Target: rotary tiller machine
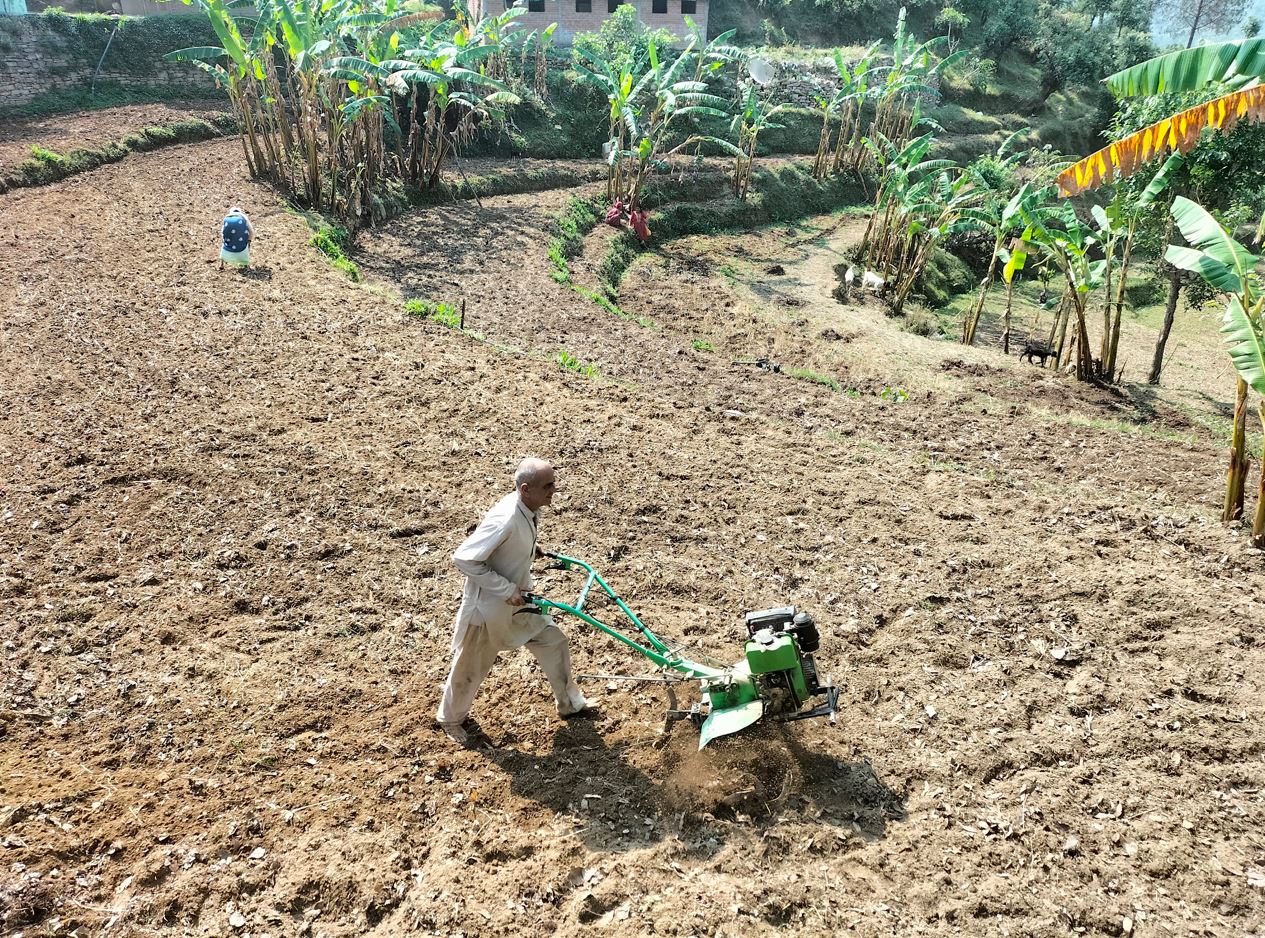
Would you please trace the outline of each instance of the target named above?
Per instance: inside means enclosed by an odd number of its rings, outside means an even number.
[[[535,594],[526,595],[527,603],[515,613],[556,614],[572,615],[630,647],[660,667],[661,676],[592,675],[597,678],[664,683],[668,688],[670,704],[669,718],[688,718],[700,729],[699,749],[718,737],[736,733],[766,717],[782,722],[826,715],[832,724],[836,721],[838,689],[829,678],[819,675],[813,656],[819,645],[819,633],[811,616],[788,606],[745,614],[747,633],[743,659],[731,666],[694,660],[682,654],[683,645],[669,646],[647,627],[596,571],[585,561],[556,554],[545,554],[556,562],[547,569],[581,570],[587,577],[573,605]],[[637,634],[629,634],[601,620],[584,609],[594,586],[606,594],[633,625]],[[690,710],[676,710],[673,684],[690,679],[701,681],[701,699]],[[806,710],[806,705],[819,696],[825,699]]]

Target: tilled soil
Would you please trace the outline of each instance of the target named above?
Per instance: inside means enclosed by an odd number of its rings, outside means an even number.
[[[224,110],[205,101],[192,101],[130,105],[79,113],[18,120],[5,120],[0,126],[0,176],[12,169],[19,163],[32,157],[32,146],[39,146],[63,155],[76,148],[92,149],[120,141],[127,134],[155,126],[163,126],[183,120],[200,119],[208,120],[222,115]]]
[[[355,285],[308,246],[305,224],[245,176],[235,140],[149,153],[52,186],[0,198],[5,243],[0,588],[5,665],[0,713],[0,909],[5,929],[26,934],[480,935],[625,934],[1240,935],[1263,929],[1262,554],[1216,521],[1224,451],[1209,431],[1153,406],[1147,433],[1121,434],[1099,419],[1138,420],[1135,401],[978,351],[900,334],[874,304],[835,305],[822,254],[779,229],[665,248],[631,271],[620,308],[659,327],[619,319],[549,277],[545,227],[569,191],[434,206],[365,235],[357,261],[368,282]],[[598,716],[561,722],[530,656],[504,655],[476,703],[477,747],[456,750],[432,726],[460,584],[448,558],[528,453],[556,460],[563,489],[541,524],[544,545],[593,561],[654,628],[727,660],[739,656],[742,611],[787,603],[813,611],[823,631],[819,665],[842,685],[840,720],[763,726],[697,754],[689,724],[664,729],[662,688],[597,681]],[[259,234],[252,273],[217,271],[215,232],[227,201],[243,192]],[[645,673],[609,638],[568,624],[580,673]],[[403,314],[406,296],[465,302],[471,338]],[[730,362],[765,352],[838,381],[843,390]],[[779,258],[793,285],[718,268]],[[562,350],[599,368],[589,379],[558,366]],[[577,584],[553,573],[542,589],[566,597]],[[852,237],[848,222],[823,237],[831,251]]]

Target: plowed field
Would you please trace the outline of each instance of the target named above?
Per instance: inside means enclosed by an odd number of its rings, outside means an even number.
[[[999,355],[903,333],[874,302],[836,303],[830,265],[863,225],[847,215],[656,246],[627,275],[620,319],[550,278],[545,229],[575,190],[508,196],[424,208],[360,238],[356,285],[307,244],[309,228],[245,175],[238,143],[227,140],[137,155],[59,184],[2,196],[0,407],[0,922],[23,935],[1025,935],[1250,935],[1265,928],[1265,556],[1217,520],[1225,452],[1216,421],[1233,386],[1214,344],[1185,350],[1190,387],[1104,392]],[[595,681],[596,718],[559,722],[543,677],[525,652],[504,655],[477,701],[478,746],[458,750],[432,726],[461,582],[449,557],[529,453],[556,461],[562,491],[542,520],[542,544],[592,561],[654,628],[725,660],[740,655],[743,611],[788,603],[813,611],[824,633],[818,663],[842,685],[840,719],[764,728],[697,753],[688,723],[664,730],[661,688]],[[246,206],[259,232],[251,274],[216,270],[218,220],[233,202]],[[566,624],[581,673],[645,673],[613,641],[577,623]],[[403,298],[465,301],[468,336],[404,314]],[[572,269],[584,280],[609,232],[597,231]],[[767,354],[784,366],[778,374],[730,362]],[[562,351],[597,370],[589,378],[557,364]],[[577,584],[551,573],[543,587],[565,598]]]

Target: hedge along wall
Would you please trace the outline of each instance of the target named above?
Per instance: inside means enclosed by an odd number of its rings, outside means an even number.
[[[163,62],[164,53],[191,46],[220,45],[205,18],[178,16],[117,17],[91,14],[71,15],[57,12],[22,16],[0,16],[0,111],[19,107],[40,97],[63,91],[87,91],[107,42],[111,42],[97,84],[121,86],[130,90],[153,91],[173,98],[183,89],[213,90],[213,79],[189,63]],[[109,36],[118,25],[112,41]]]

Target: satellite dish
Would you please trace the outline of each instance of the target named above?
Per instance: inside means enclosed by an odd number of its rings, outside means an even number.
[[[758,58],[750,58],[747,63],[748,71],[752,79],[758,84],[763,86],[772,81],[775,76],[775,68],[768,61]]]

